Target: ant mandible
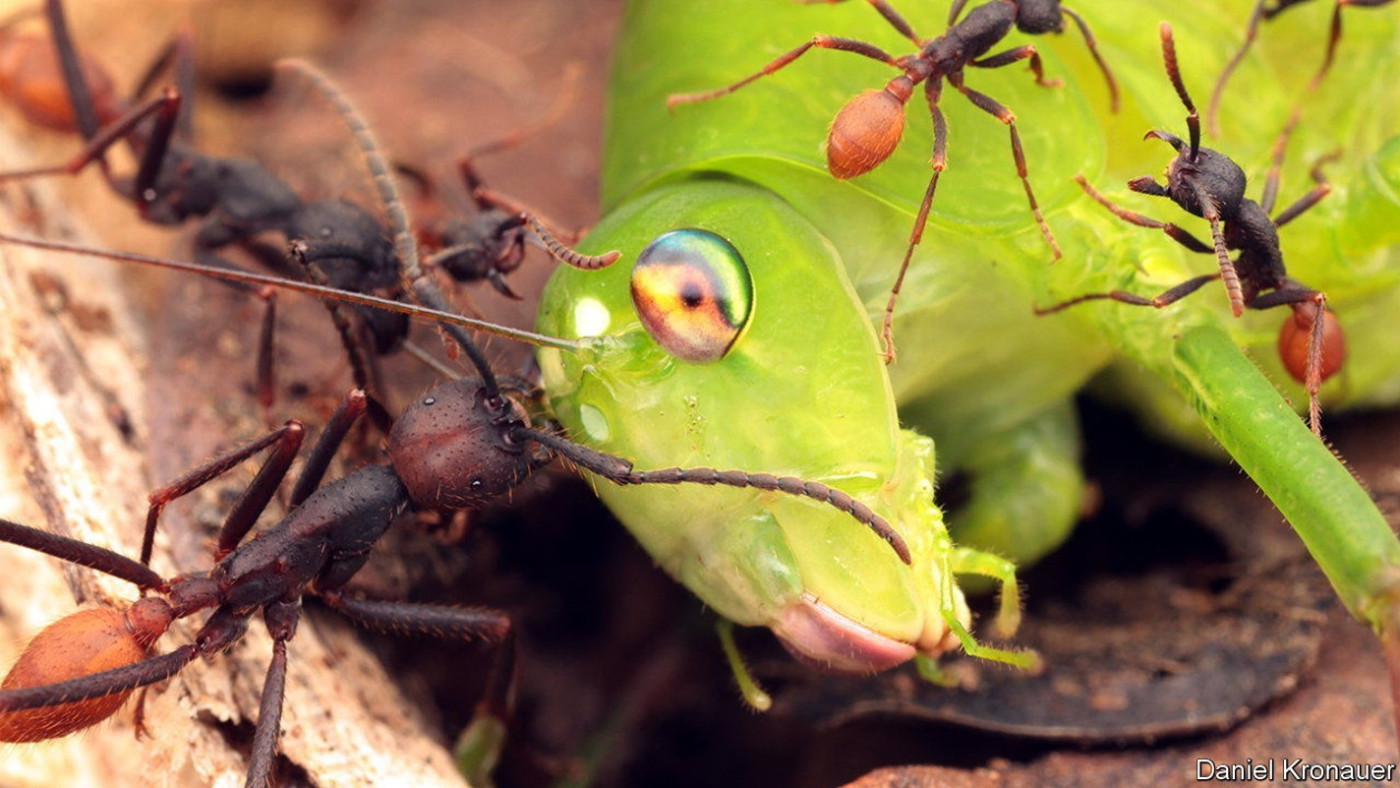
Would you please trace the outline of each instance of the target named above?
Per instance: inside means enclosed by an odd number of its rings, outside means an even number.
[[[895,305],[916,246],[920,243],[941,172],[947,167],[947,124],[939,105],[945,81],[981,109],[1008,126],[1014,163],[1036,222],[1056,261],[1062,253],[1039,207],[1028,179],[1028,170],[1013,111],[991,97],[964,85],[964,68],[999,68],[1027,59],[1037,84],[1048,87],[1059,85],[1059,80],[1046,80],[1036,46],[1027,44],[990,55],[986,54],[1014,29],[1032,35],[1063,31],[1065,15],[1077,24],[1107,83],[1113,111],[1118,110],[1119,96],[1115,79],[1099,53],[1093,36],[1083,18],[1056,0],[993,0],[974,7],[961,22],[957,20],[967,0],[956,0],[950,10],[946,33],[931,39],[922,38],[886,0],[867,0],[885,20],[920,48],[915,54],[896,57],[869,43],[853,39],[820,35],[768,63],[761,71],[718,90],[668,96],[668,108],[719,98],[786,66],[814,47],[849,52],[888,64],[902,72],[882,89],[866,91],[850,100],[835,116],[826,143],[828,170],[840,180],[871,172],[891,155],[901,139],[905,119],[904,110],[916,87],[923,82],[933,123],[934,139],[931,163],[933,172],[917,213],[900,269],[886,306],[881,332],[887,362],[896,357],[891,327]],[[845,0],[805,0],[832,3]]]
[[[1118,217],[1137,226],[1159,229],[1191,251],[1217,255],[1220,272],[1194,277],[1151,298],[1119,290],[1084,295],[1035,311],[1042,316],[1091,300],[1109,299],[1128,304],[1160,308],[1170,305],[1217,278],[1223,280],[1236,318],[1247,308],[1261,310],[1288,304],[1294,314],[1282,324],[1277,342],[1281,360],[1292,377],[1304,384],[1309,396],[1309,424],[1314,433],[1321,436],[1318,394],[1322,382],[1340,370],[1346,357],[1345,333],[1335,315],[1327,309],[1325,294],[1288,278],[1277,230],[1320,201],[1332,190],[1317,165],[1310,171],[1316,185],[1307,194],[1272,217],[1285,146],[1299,116],[1294,114],[1274,146],[1272,165],[1260,203],[1244,196],[1247,180],[1241,168],[1224,154],[1201,146],[1198,115],[1181,78],[1170,24],[1162,23],[1161,36],[1165,69],[1188,113],[1189,144],[1167,132],[1153,129],[1145,137],[1167,141],[1178,153],[1168,167],[1166,186],[1145,175],[1128,181],[1131,191],[1169,198],[1187,212],[1210,220],[1213,244],[1208,244],[1174,224],[1161,222],[1120,207],[1092,187],[1082,175],[1075,177],[1086,193]],[[1231,262],[1227,250],[1239,250],[1239,256]]]
[[[95,61],[80,56],[70,36],[61,0],[45,0],[53,55],[38,58],[38,64],[0,78],[13,91],[54,93],[60,80],[66,89],[73,122],[60,128],[78,131],[87,144],[63,165],[0,174],[0,180],[77,173],[96,162],[113,190],[135,205],[141,218],[156,225],[176,226],[197,218],[203,220],[194,240],[194,257],[203,264],[239,270],[240,266],[219,253],[227,247],[241,248],[269,270],[294,278],[306,277],[339,289],[402,296],[398,256],[384,223],[356,203],[341,199],[303,201],[294,190],[261,164],[248,158],[207,155],[177,137],[188,137],[193,55],[188,34],[178,34],[141,78],[135,97],[146,93],[161,72],[173,68],[179,88],[168,87],[158,97],[136,104],[115,98],[111,80]],[[499,226],[474,225],[467,230],[488,238],[530,226],[557,260],[584,267],[600,267],[613,259],[580,256],[557,241],[528,212],[492,214]],[[402,315],[364,308],[358,312],[375,354],[390,353],[406,340],[409,323]],[[259,398],[266,410],[274,397],[271,363],[275,290],[256,290],[269,304],[264,316],[257,361]],[[370,369],[354,330],[331,308],[359,388],[372,389]],[[125,139],[140,162],[134,177],[112,175],[104,158],[110,147]],[[492,267],[508,259],[491,259],[458,279],[500,277]],[[25,52],[41,46],[33,37],[12,37]],[[373,398],[371,411],[382,427],[387,425],[387,415]],[[280,235],[286,242],[278,246],[261,240],[268,233]],[[301,254],[287,255],[286,246],[295,244]],[[460,240],[461,244],[475,243],[473,235]]]
[[[1259,0],[1255,6],[1248,23],[1243,44],[1223,70],[1214,87],[1208,108],[1211,134],[1217,137],[1220,133],[1219,107],[1226,84],[1245,56],[1256,38],[1260,24],[1268,21],[1292,7],[1299,5],[1309,0],[1274,0],[1272,5],[1266,0]],[[1316,89],[1331,68],[1342,33],[1342,9],[1348,6],[1376,8],[1388,5],[1395,0],[1336,0],[1332,16],[1328,43],[1322,64],[1310,83],[1308,90]]]

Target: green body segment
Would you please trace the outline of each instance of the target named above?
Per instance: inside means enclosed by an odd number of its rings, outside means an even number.
[[[1150,428],[1180,442],[1233,455],[1299,530],[1352,611],[1376,623],[1400,553],[1374,504],[1289,409],[1307,398],[1281,369],[1273,345],[1284,308],[1231,318],[1224,293],[1212,286],[1164,311],[1097,302],[1040,319],[1031,307],[1117,287],[1149,296],[1216,266],[1153,230],[1128,225],[1085,197],[1071,178],[1080,173],[1122,205],[1209,237],[1204,221],[1122,187],[1129,177],[1161,174],[1173,151],[1142,134],[1153,127],[1185,136],[1185,113],[1163,73],[1157,22],[1172,21],[1187,87],[1201,100],[1238,43],[1253,3],[1082,0],[1073,7],[1091,24],[1124,92],[1123,112],[1109,115],[1104,84],[1071,24],[1065,36],[1008,37],[1006,48],[1033,41],[1060,88],[1038,87],[1024,67],[967,71],[967,82],[1015,111],[1035,193],[1065,253],[1057,265],[1031,219],[1003,124],[948,88],[940,104],[949,121],[949,161],[896,314],[897,364],[883,368],[874,335],[930,173],[931,126],[921,90],[910,101],[905,139],[888,162],[866,176],[840,182],[826,173],[822,140],[844,102],[896,75],[891,67],[849,53],[813,50],[793,64],[721,99],[666,111],[666,96],[731,84],[818,33],[859,38],[901,55],[913,48],[865,3],[639,0],[628,5],[615,66],[604,177],[605,218],[586,250],[622,249],[624,262],[608,274],[561,271],[546,293],[540,328],[563,335],[579,332],[579,305],[599,300],[625,349],[617,358],[572,359],[547,350],[543,357],[552,404],[573,435],[648,466],[727,465],[828,481],[870,500],[931,558],[934,578],[907,574],[873,535],[817,504],[734,490],[672,501],[667,490],[598,488],[652,554],[710,605],[739,623],[766,623],[798,589],[816,589],[855,620],[903,634],[934,618],[951,547],[935,508],[918,517],[882,510],[929,488],[928,471],[911,472],[912,425],[938,441],[941,476],[964,473],[973,499],[953,516],[955,538],[1023,562],[1058,545],[1077,516],[1084,488],[1070,396],[1088,384],[1136,409]],[[1276,210],[1307,191],[1307,165],[1340,145],[1342,156],[1326,170],[1337,192],[1281,232],[1290,274],[1327,294],[1349,335],[1349,366],[1323,389],[1325,408],[1400,402],[1400,357],[1391,349],[1400,278],[1400,98],[1385,74],[1400,46],[1400,24],[1388,13],[1366,13],[1367,25],[1350,25],[1328,85],[1350,87],[1308,94]],[[660,232],[715,221],[754,268],[754,322],[729,359],[691,370],[658,355],[632,327],[623,266]],[[1229,154],[1251,175],[1250,197],[1259,197],[1272,146],[1311,70],[1299,76],[1298,52],[1323,52],[1326,30],[1323,24],[1271,25],[1233,82],[1223,140],[1205,142]],[[906,0],[897,6],[925,37],[942,33],[946,4]],[[747,351],[779,313],[796,322],[798,341]]]

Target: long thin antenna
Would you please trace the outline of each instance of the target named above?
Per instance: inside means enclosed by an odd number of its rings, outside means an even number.
[[[382,153],[382,148],[364,117],[327,75],[307,61],[298,58],[279,61],[279,66],[297,71],[307,78],[335,107],[349,128],[375,184],[392,230],[395,248],[406,290],[421,304],[442,313],[450,313],[451,305],[432,279],[424,274],[404,202],[392,177],[391,168]],[[500,393],[500,388],[488,361],[473,339],[461,327],[461,323],[449,322],[446,326],[447,331],[469,357],[480,375],[489,397],[496,398]]]

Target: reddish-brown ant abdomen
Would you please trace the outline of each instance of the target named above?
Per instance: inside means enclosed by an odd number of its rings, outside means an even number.
[[[1295,307],[1293,316],[1283,322],[1278,337],[1278,350],[1283,364],[1293,378],[1301,383],[1306,383],[1310,339],[1314,323],[1314,314],[1311,304],[1303,304]],[[1318,365],[1319,382],[1327,380],[1341,369],[1345,361],[1347,352],[1344,331],[1339,321],[1331,311],[1324,311],[1320,359]]]
[[[19,110],[29,122],[53,130],[70,133],[79,131],[69,94],[51,41],[47,38],[24,35],[0,39],[0,95]],[[106,124],[121,115],[115,101],[115,88],[109,76],[95,61],[82,57],[81,64],[96,106],[99,123]]]
[[[904,123],[904,101],[908,98],[907,93],[903,100],[887,89],[866,91],[855,97],[842,108],[832,123],[827,142],[828,169],[836,178],[845,179],[864,174],[882,163],[891,155],[901,139]]]
[[[133,664],[145,659],[156,639],[168,629],[173,618],[172,609],[162,598],[147,596],[125,610],[98,608],[79,611],[48,626],[33,639],[0,685],[0,689],[17,689],[47,685]],[[60,737],[91,726],[107,718],[117,711],[130,693],[126,692],[70,703],[0,714],[0,742],[32,742]]]

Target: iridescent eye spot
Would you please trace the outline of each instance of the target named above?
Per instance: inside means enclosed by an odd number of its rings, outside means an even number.
[[[695,363],[709,363],[723,358],[742,333],[752,315],[754,303],[753,283],[749,271],[740,254],[728,241],[710,232],[697,229],[683,229],[661,235],[642,251],[634,267],[631,279],[631,294],[638,314],[646,330],[661,347],[676,358]]]

